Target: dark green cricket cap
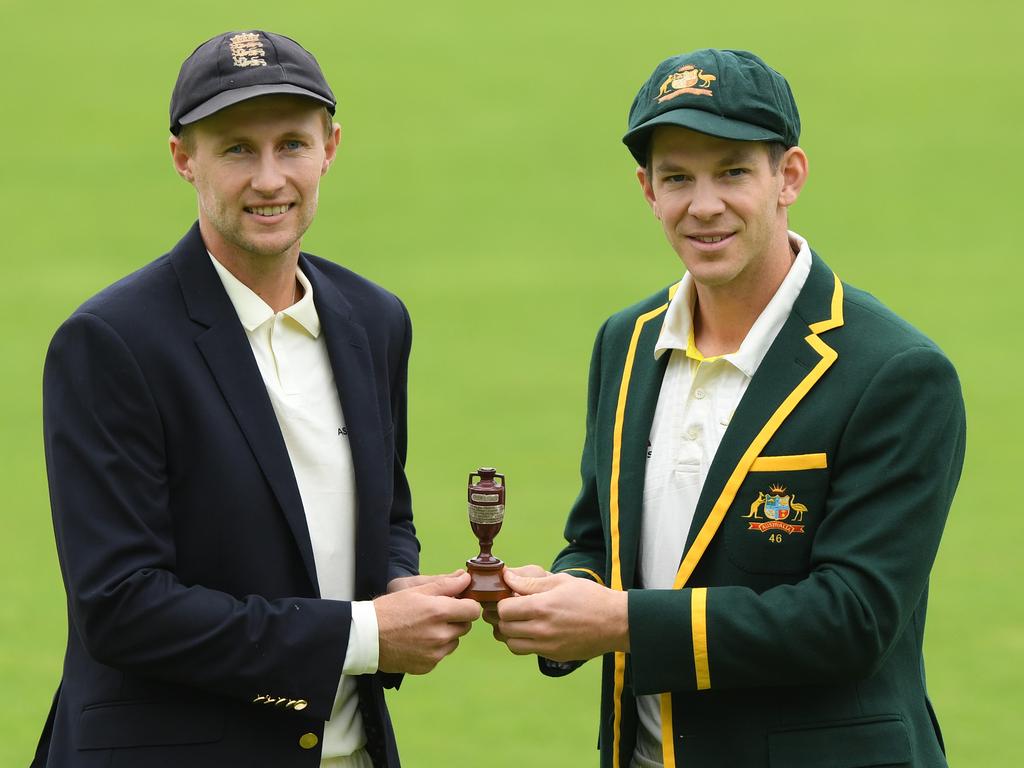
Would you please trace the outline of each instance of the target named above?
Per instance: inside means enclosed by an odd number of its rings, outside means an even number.
[[[629,113],[628,126],[623,142],[640,165],[645,165],[650,134],[658,125],[675,125],[725,139],[780,142],[788,148],[799,144],[800,118],[792,92],[786,79],[753,53],[740,50],[702,49],[669,58],[660,63],[635,97]]]

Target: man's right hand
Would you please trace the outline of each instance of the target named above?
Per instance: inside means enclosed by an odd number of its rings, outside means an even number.
[[[450,575],[435,577],[416,577],[429,581],[395,591],[377,598],[373,602],[377,616],[379,636],[379,656],[378,669],[383,672],[395,673],[426,674],[458,646],[459,638],[469,632],[473,621],[480,617],[481,607],[475,600],[457,598],[470,584],[470,574],[460,570]]]

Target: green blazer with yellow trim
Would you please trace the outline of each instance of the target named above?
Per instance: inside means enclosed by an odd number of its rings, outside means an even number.
[[[637,735],[636,695],[661,694],[665,766],[754,767],[946,766],[941,734],[926,692],[922,654],[928,579],[962,466],[965,446],[965,413],[957,374],[936,345],[869,295],[842,284],[816,254],[811,272],[784,326],[751,381],[722,440],[702,490],[673,590],[643,590],[637,569],[647,443],[668,355],[653,359],[669,296],[664,291],[609,318],[598,334],[591,365],[581,490],[566,524],[567,545],[552,568],[596,579],[614,589],[629,590],[630,654],[608,654],[604,660],[601,731],[601,766],[628,768]],[[542,670],[557,675],[568,667],[542,661]]]

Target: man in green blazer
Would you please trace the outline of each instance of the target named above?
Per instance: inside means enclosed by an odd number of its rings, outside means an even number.
[[[748,52],[706,49],[668,59],[658,66],[634,100],[624,141],[637,161],[641,190],[687,270],[682,282],[610,317],[598,333],[591,364],[581,489],[564,529],[567,541],[549,573],[534,565],[505,571],[516,594],[488,613],[496,634],[516,654],[537,653],[546,674],[564,674],[591,657],[604,656],[600,738],[601,765],[616,768],[946,766],[941,734],[926,692],[922,654],[928,579],[963,462],[966,417],[956,372],[936,345],[869,295],[843,283],[799,235],[788,230],[787,212],[808,178],[797,109],[786,79]]]

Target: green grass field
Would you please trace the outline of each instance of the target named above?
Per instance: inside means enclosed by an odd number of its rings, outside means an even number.
[[[0,324],[4,364],[0,461],[3,473],[0,644],[0,766],[27,765],[59,676],[66,631],[64,597],[53,544],[41,445],[40,382],[44,351],[54,329],[84,298],[172,246],[194,218],[194,194],[173,172],[166,147],[167,101],[180,62],[199,42],[225,29],[263,27],[294,36],[316,53],[337,95],[344,133],[341,155],[321,190],[321,209],[303,247],[353,268],[399,293],[410,307],[416,332],[412,365],[410,470],[426,573],[452,569],[473,553],[462,493],[468,470],[490,462],[509,474],[509,514],[495,550],[510,563],[550,562],[577,485],[588,356],[596,328],[607,315],[679,277],[681,267],[639,195],[628,154],[619,143],[631,97],[658,60],[707,45],[753,49],[789,77],[801,109],[812,177],[793,213],[793,224],[845,280],[868,289],[935,339],[958,365],[968,403],[969,443],[965,472],[933,575],[926,647],[931,690],[954,766],[1011,768],[1024,764],[1018,742],[1024,683],[1024,601],[1020,598],[1022,513],[1016,506],[1022,418],[1019,297],[1022,174],[1019,33],[1024,15],[1018,2],[859,4],[733,2],[707,6],[663,2],[367,3],[336,2],[217,4],[187,0],[141,12],[137,4],[0,1],[6,32],[0,82],[5,265]],[[509,655],[481,623],[432,676],[409,679],[391,701],[404,760],[411,768],[473,765],[485,753],[489,768],[597,765],[597,663],[561,681],[542,678],[531,660]],[[487,376],[472,372],[471,357],[485,352],[498,362]]]

